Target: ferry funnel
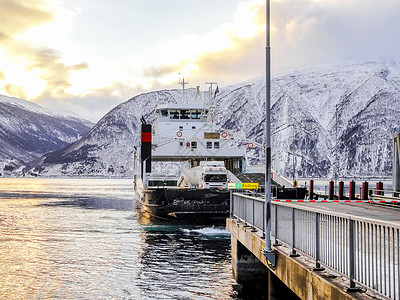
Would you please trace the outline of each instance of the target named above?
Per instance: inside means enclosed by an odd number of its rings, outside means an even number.
[[[146,169],[146,173],[152,172],[151,171],[151,154],[152,132],[152,125],[147,123],[142,120],[141,129],[141,164],[142,180],[144,175],[143,172],[143,163],[145,162],[146,166],[145,171]]]

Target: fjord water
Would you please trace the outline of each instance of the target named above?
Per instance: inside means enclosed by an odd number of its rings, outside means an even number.
[[[150,221],[139,214],[134,208],[132,181],[123,179],[114,180],[102,179],[0,179],[0,299],[262,299],[263,295],[249,294],[236,284],[232,277],[230,250],[230,234],[222,227],[187,225],[169,221]]]

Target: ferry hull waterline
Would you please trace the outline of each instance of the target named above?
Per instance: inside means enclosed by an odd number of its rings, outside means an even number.
[[[225,191],[204,189],[173,189],[149,189],[145,190],[141,199],[137,201],[137,208],[151,216],[169,218],[174,218],[185,221],[201,222],[206,221],[224,221],[229,213],[229,192]]]

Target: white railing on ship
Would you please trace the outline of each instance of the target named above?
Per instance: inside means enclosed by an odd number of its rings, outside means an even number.
[[[286,203],[272,202],[272,216],[271,237],[277,247],[281,241],[292,248],[291,255],[297,257],[298,251],[315,259],[315,271],[322,270],[321,264],[349,277],[349,291],[355,290],[359,287],[369,288],[389,298],[400,299],[400,225],[389,222],[371,220],[361,217],[351,216],[347,214],[328,212],[310,207],[292,207]],[[230,217],[237,218],[253,229],[262,231],[264,237],[265,223],[264,198],[237,193],[232,193]]]

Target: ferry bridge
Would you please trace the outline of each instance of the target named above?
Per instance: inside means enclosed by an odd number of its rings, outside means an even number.
[[[230,217],[227,221],[227,227],[231,234],[233,274],[238,283],[248,284],[261,279],[261,284],[266,284],[272,279],[281,281],[301,299],[372,299],[381,298],[400,299],[400,208],[384,207],[371,202],[382,201],[382,195],[375,195],[361,203],[337,200],[287,201],[272,201],[271,222],[271,240],[276,259],[273,267],[263,254],[265,247],[265,198],[241,193],[231,193]]]

